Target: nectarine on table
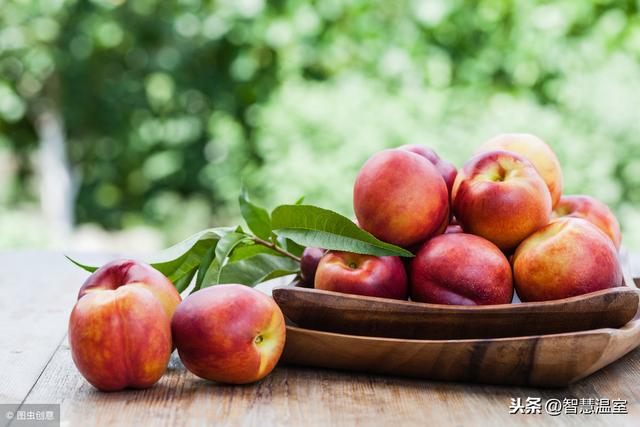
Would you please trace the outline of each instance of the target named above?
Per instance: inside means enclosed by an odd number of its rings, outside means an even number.
[[[399,257],[391,256],[374,256],[357,254],[348,252],[329,251],[321,260],[316,273],[315,284],[316,289],[368,296],[406,300],[408,295],[407,275],[403,264]]]
[[[109,263],[95,271],[84,283],[70,317],[68,333],[72,357],[78,369],[88,382],[100,390],[111,391],[127,388],[146,388],[156,383],[165,372],[172,349],[169,313],[173,313],[174,307],[173,303],[180,298],[168,279],[149,265],[131,260],[122,260]]]
[[[549,191],[542,178],[534,166],[522,156],[510,151],[497,150],[480,153],[469,159],[458,172],[454,185],[452,197],[452,205],[455,216],[465,232],[483,237],[495,244],[503,251],[508,252],[514,250],[521,241],[534,232],[548,223],[551,213],[551,199]]]
[[[113,290],[121,286],[135,284],[144,284],[148,290],[152,292],[161,303],[170,320],[181,299],[180,295],[169,279],[160,272],[144,262],[126,259],[109,262],[94,272],[84,283],[79,292],[78,299],[87,293],[97,289]]]
[[[270,373],[278,361],[283,350],[285,341],[285,321],[282,312],[272,298],[247,286],[235,284],[213,286],[199,290],[186,298],[178,307],[172,320],[172,328],[173,338],[181,360],[187,369],[201,378],[225,383],[242,384],[258,381]]]
[[[411,299],[415,301],[441,304],[466,305],[507,304],[512,301],[513,293],[512,271],[507,259],[497,246],[482,237],[459,232],[441,235],[427,241],[416,255],[411,264],[410,277]]]
[[[545,301],[570,297],[622,285],[622,274],[615,247],[608,236],[588,221],[578,218],[563,217],[552,221],[546,226],[531,235],[519,245],[513,257],[514,282],[517,294],[523,302],[536,301]]]

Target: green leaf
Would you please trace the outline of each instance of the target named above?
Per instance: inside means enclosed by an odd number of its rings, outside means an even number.
[[[272,227],[278,236],[288,238],[303,246],[310,246],[378,256],[398,256],[413,257],[412,253],[405,249],[379,240],[369,233],[359,228],[349,219],[339,214],[329,210],[309,205],[283,205],[276,208],[272,214]]]
[[[83,264],[77,261],[66,255],[65,256],[66,258],[74,264],[83,269],[87,271],[92,273],[98,269],[98,267],[90,266]]]
[[[299,273],[299,270],[274,270],[267,274],[268,275],[263,276],[254,282],[253,286],[257,285],[257,284],[261,283],[280,277],[297,274]]]
[[[174,285],[178,293],[182,293],[185,289],[186,290],[198,270],[198,267],[194,267],[190,272],[183,276],[181,278],[174,282]]]
[[[240,245],[235,248],[230,255],[228,261],[230,263],[238,261],[255,256],[255,255],[263,253],[278,256],[285,256],[278,252],[273,249],[259,244],[251,243]]]
[[[204,257],[210,247],[215,246],[218,240],[210,239],[195,242],[188,250],[178,257],[169,261],[150,264],[155,268],[161,272],[173,282],[178,280],[188,273],[195,267],[199,266],[203,257]]]
[[[211,246],[214,246],[221,237],[230,232],[234,231],[234,228],[225,227],[227,228],[212,228],[201,231],[193,235],[181,242],[161,252],[156,256],[151,259],[147,259],[143,260],[158,270],[166,276],[175,284],[192,272],[192,270],[200,265],[203,257]],[[84,265],[68,257],[70,261],[89,272],[95,271],[99,267]]]
[[[197,270],[196,282],[195,282],[193,290],[190,292],[192,293],[200,289],[206,274],[212,263],[216,255],[216,251],[217,247],[222,241],[226,237],[222,237],[222,238],[214,244],[210,246],[202,258],[199,266]]]
[[[211,246],[216,244],[219,239],[229,232],[233,231],[233,228],[225,227],[227,228],[217,228],[207,229],[193,235],[181,242],[161,252],[151,263],[152,266],[161,272],[173,282],[177,281],[182,277],[187,274],[195,267],[200,265],[203,258]]]
[[[244,259],[236,262],[226,264],[222,269],[219,283],[236,283],[250,286],[254,286],[261,282],[285,275],[295,274],[299,272],[299,263],[287,257],[278,256],[262,253],[249,258]]]
[[[294,204],[297,205],[302,205],[303,201],[304,203],[305,196],[300,197]]]
[[[243,189],[239,197],[240,210],[243,217],[249,228],[254,234],[262,239],[266,240],[270,239],[272,231],[271,226],[271,220],[268,212],[264,209],[256,205],[249,201],[248,196],[245,189]]]
[[[244,242],[249,238],[246,234],[237,233],[233,233],[229,233],[221,239],[215,249],[215,257],[209,268],[206,270],[206,274],[203,274],[203,278],[205,282],[205,287],[216,285],[220,283],[221,272],[230,254],[234,249],[235,247]]]

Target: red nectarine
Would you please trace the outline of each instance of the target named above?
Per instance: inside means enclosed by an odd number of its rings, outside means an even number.
[[[230,284],[213,286],[197,291],[189,296],[178,306],[172,321],[172,333],[180,358],[188,370],[202,378],[226,383],[241,384],[258,381],[270,373],[275,366],[283,350],[285,341],[285,323],[283,314],[272,298],[258,291],[243,285]]]
[[[478,236],[459,232],[441,235],[427,241],[414,258],[411,265],[411,300],[416,301],[442,304],[465,305],[506,304],[511,302],[513,294],[512,272],[507,258],[494,244]]]
[[[447,188],[444,180],[436,168],[424,157],[405,150],[394,149],[381,151],[370,158],[360,170],[354,186],[354,210],[360,227],[384,241],[406,247],[419,243],[439,232],[443,232],[449,215],[449,208]]]
[[[329,251],[321,260],[316,273],[315,288],[324,290],[377,297],[399,299],[407,299],[408,289],[406,272],[403,264],[399,257],[389,256],[383,256],[379,257],[367,255],[356,254],[348,252]]]

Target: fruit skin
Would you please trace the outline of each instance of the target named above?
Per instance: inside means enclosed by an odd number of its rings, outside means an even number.
[[[170,323],[165,310],[155,295],[144,284],[130,284],[113,290],[103,289],[90,290],[80,297],[71,313],[68,331],[69,340],[73,361],[83,376],[96,388],[103,391],[113,391],[128,388],[147,388],[156,383],[165,371],[172,351]]]
[[[81,288],[78,295],[78,299],[82,298],[86,293],[99,289],[116,289],[121,286],[135,284],[144,284],[148,290],[152,292],[161,303],[169,319],[182,299],[177,291],[169,279],[160,272],[149,265],[139,261],[128,259],[114,260],[104,265],[93,273],[84,283]]]
[[[172,320],[172,331],[174,340],[181,359],[187,369],[201,378],[225,383],[242,384],[258,381],[270,373],[278,361],[283,350],[285,342],[285,322],[283,314],[272,298],[258,291],[243,285],[231,284],[213,286],[197,291],[186,298],[178,307]]]
[[[324,255],[325,251],[324,249],[313,247],[308,247],[304,249],[302,254],[300,263],[301,277],[303,283],[309,287],[313,287],[314,284],[316,271],[321,258]]]
[[[615,247],[608,237],[595,226],[584,219],[566,217],[555,220],[523,241],[517,249],[513,258],[514,280],[517,293],[522,301],[544,301],[570,297],[622,285],[622,275]]]
[[[459,224],[451,224],[449,225],[448,225],[444,233],[444,234],[448,234],[465,233]]]
[[[465,232],[483,237],[495,244],[503,251],[508,252],[515,249],[520,242],[529,235],[549,222],[551,211],[551,199],[548,189],[537,171],[529,161],[520,155],[509,151],[498,150],[481,153],[474,156],[459,170],[453,189],[453,210],[457,220]]]
[[[513,285],[511,268],[505,255],[493,244],[487,240],[474,235],[462,233],[454,233],[438,236],[426,242],[413,260],[411,266],[411,299],[415,301],[441,304],[464,305],[509,304],[513,299]]]
[[[448,217],[445,217],[443,221],[434,234],[434,236],[440,235],[446,233],[448,229],[450,233],[449,215]],[[404,248],[415,254],[421,248],[425,241],[421,241],[417,243]],[[402,258],[403,263],[410,263],[411,258]]]
[[[446,185],[438,170],[425,158],[405,150],[391,149],[376,153],[361,168],[354,185],[354,211],[361,227],[383,241],[406,247],[419,243],[436,234],[441,228],[444,232],[443,223],[448,220],[449,210],[448,195]]]
[[[563,178],[560,164],[555,154],[548,144],[541,139],[531,134],[517,133],[509,133],[495,136],[481,146],[477,152],[483,152],[497,150],[504,150],[516,152],[529,160],[539,172],[548,188],[551,196],[552,206],[556,205],[561,197],[563,186]]]
[[[445,181],[449,193],[450,195],[457,173],[457,169],[453,164],[443,159],[432,149],[424,145],[418,144],[406,144],[397,148],[412,152],[421,156],[427,159],[434,165]]]
[[[321,260],[316,273],[315,284],[316,289],[368,296],[406,300],[408,295],[408,284],[406,271],[400,258],[393,256],[383,256],[379,257],[338,251],[329,251]]]
[[[552,218],[569,217],[581,218],[590,222],[596,226],[611,238],[617,250],[619,250],[621,242],[621,238],[620,227],[617,219],[607,205],[590,196],[584,195],[569,195],[561,197],[552,214]]]

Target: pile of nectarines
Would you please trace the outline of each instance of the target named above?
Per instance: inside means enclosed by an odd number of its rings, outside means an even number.
[[[283,351],[285,336],[284,317],[278,306],[269,296],[243,285],[220,285],[199,290],[182,301],[174,286],[163,274],[146,264],[131,260],[122,260],[109,263],[95,271],[82,286],[69,323],[69,340],[73,359],[79,371],[95,387],[106,392],[128,388],[146,388],[156,383],[165,372],[174,345],[187,369],[202,378],[229,383],[247,383],[257,381],[271,372]]]
[[[320,289],[377,297],[443,304],[475,305],[511,303],[515,291],[523,302],[566,298],[623,284],[617,253],[621,241],[618,222],[607,206],[589,196],[562,196],[562,175],[557,158],[549,146],[533,135],[507,134],[492,139],[458,170],[426,146],[408,145],[374,154],[362,167],[355,182],[353,200],[358,225],[382,241],[404,247],[416,254],[413,258],[365,255],[307,247],[300,261],[301,280]],[[273,369],[283,350],[285,339],[285,318],[274,300],[260,292],[243,285],[218,285],[199,290],[183,300],[169,279],[147,264],[123,259],[105,265],[94,272],[81,288],[69,322],[69,339],[73,361],[88,381],[100,390],[149,387],[160,379],[167,367],[171,352],[176,348],[186,368],[201,378],[230,383],[246,383],[260,380]]]
[[[559,162],[551,148],[539,138],[526,134],[504,134],[489,140],[459,170],[425,146],[409,145],[376,153],[364,164],[355,180],[353,202],[358,226],[383,241],[401,246],[415,253],[415,257],[405,264],[398,257],[381,257],[307,248],[302,256],[303,280],[319,289],[371,296],[444,304],[467,305],[500,304],[511,303],[514,289],[521,301],[542,301],[569,297],[621,285],[623,279],[616,254],[621,241],[618,221],[606,205],[589,196],[562,196],[562,174]]]

